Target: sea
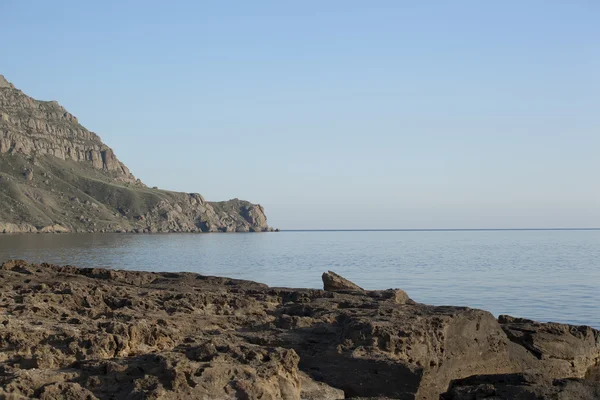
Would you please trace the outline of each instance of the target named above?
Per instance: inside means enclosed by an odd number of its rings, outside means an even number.
[[[284,231],[275,233],[153,234],[46,234],[0,235],[0,261],[11,259],[24,259],[30,262],[46,262],[79,266],[151,271],[184,271],[258,281],[272,286],[287,287],[322,288],[321,273],[331,270],[349,279],[366,289],[403,288],[415,301],[427,304],[465,306],[488,310],[495,315],[506,314],[545,322],[550,321],[591,326],[600,329],[600,230],[396,230],[392,231]]]

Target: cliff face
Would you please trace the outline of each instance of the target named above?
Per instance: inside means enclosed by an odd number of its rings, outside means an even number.
[[[0,74],[0,233],[25,232],[130,232],[198,232],[265,231],[269,229],[263,207],[235,199],[225,202],[209,203],[198,194],[181,193],[148,188],[116,157],[112,149],[104,144],[99,136],[80,125],[77,119],[56,102],[35,100],[16,88]]]
[[[89,131],[79,124],[77,118],[68,112],[55,101],[38,101],[28,96],[16,88],[0,74],[0,153],[19,153],[25,155],[51,155],[63,160],[69,159],[80,162],[85,162],[97,169],[109,172],[114,179],[125,182],[136,182],[135,178],[124,164],[119,161],[114,154],[113,150],[103,143],[98,135]]]

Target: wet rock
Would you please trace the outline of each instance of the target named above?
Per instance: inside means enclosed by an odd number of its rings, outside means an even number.
[[[546,376],[554,378],[572,377],[583,378],[589,370],[600,364],[600,332],[588,326],[577,326],[555,323],[542,323],[530,320],[502,315],[497,319],[508,338],[519,347],[512,347],[512,359],[520,364],[521,369],[529,369],[541,370]]]

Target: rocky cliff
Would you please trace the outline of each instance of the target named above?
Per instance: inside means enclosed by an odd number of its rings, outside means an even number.
[[[148,188],[118,159],[112,149],[103,143],[99,136],[83,127],[76,118],[55,101],[40,101],[29,97],[0,75],[0,233],[23,232],[198,232],[265,231],[269,229],[262,206],[236,199],[224,202],[210,203],[197,193],[181,193]]]

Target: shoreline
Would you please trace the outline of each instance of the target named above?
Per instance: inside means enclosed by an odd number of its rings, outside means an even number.
[[[67,229],[56,228],[56,229],[48,227],[40,228],[31,227],[31,229],[27,228],[23,228],[22,230],[13,230],[4,228],[0,230],[0,235],[16,235],[39,234],[60,234],[64,235],[69,234],[208,234],[231,233],[267,233],[282,232],[277,228],[271,228],[259,230],[251,230],[229,231],[225,230],[211,231],[203,231],[199,230],[195,231],[146,231],[137,229],[129,230],[117,230],[111,231],[101,230],[97,231],[91,230],[72,231]]]
[[[422,229],[282,229],[270,227],[268,229],[241,231],[229,231],[225,230],[217,231],[145,231],[137,229],[129,230],[119,230],[109,231],[105,230],[99,231],[88,230],[74,231],[59,229],[54,230],[50,227],[38,228],[31,226],[31,230],[24,228],[19,231],[9,231],[3,228],[0,234],[47,234],[51,233],[60,234],[89,234],[93,233],[102,234],[128,233],[133,234],[191,234],[214,233],[266,233],[275,232],[279,233],[294,232],[475,232],[534,231],[600,231],[600,228],[456,228]]]
[[[575,394],[585,400],[584,393],[600,393],[600,332],[590,327],[538,322],[506,316],[495,317],[486,311],[466,307],[432,306],[416,303],[401,289],[367,291],[332,273],[324,273],[325,290],[269,287],[256,282],[186,273],[162,273],[28,263],[23,261],[6,261],[0,268],[0,370],[0,397],[8,393],[32,398],[131,398],[200,398],[327,399],[373,397],[400,399],[468,399],[485,390],[500,393]]]
[[[415,229],[282,229],[281,232],[477,232],[484,231],[482,232],[491,231],[593,231],[600,230],[600,228],[442,228],[420,229]]]
[[[189,234],[193,235],[212,234],[239,234],[272,233],[279,233],[283,231],[273,229],[275,230],[253,231],[227,231],[205,232],[201,231],[181,232],[147,232],[125,231],[116,231],[102,232],[98,231],[64,232],[49,232],[45,231],[27,232],[0,232],[0,236],[9,235],[86,235],[97,234],[101,235],[106,234],[120,234],[143,235],[176,235]]]

